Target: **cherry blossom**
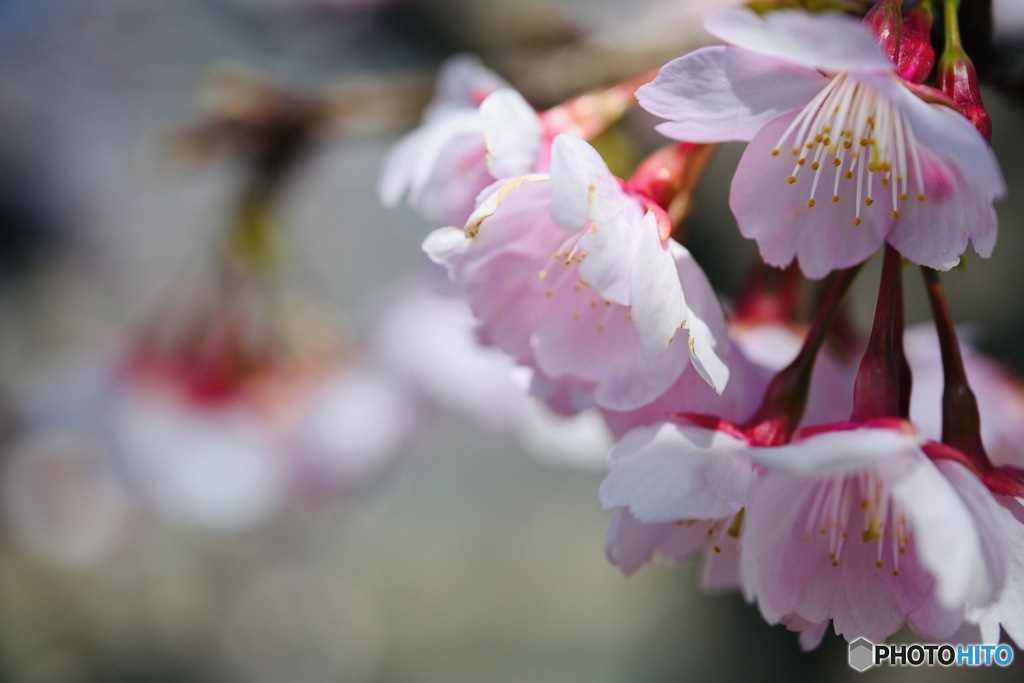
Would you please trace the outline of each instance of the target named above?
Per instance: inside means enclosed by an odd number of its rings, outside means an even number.
[[[530,105],[498,75],[485,68],[474,56],[462,55],[447,61],[440,73],[436,96],[424,115],[424,123],[401,140],[387,156],[380,175],[378,192],[385,205],[394,206],[407,194],[409,204],[431,221],[445,225],[462,225],[474,208],[478,194],[498,179],[525,174],[535,170],[541,153],[542,131],[540,118]]]
[[[666,560],[678,562],[688,560],[706,549],[704,584],[710,588],[734,588],[738,586],[738,540],[749,490],[755,477],[754,466],[746,455],[750,448],[749,440],[738,430],[666,423],[657,426],[637,428],[621,439],[609,456],[609,472],[599,490],[602,507],[617,510],[608,532],[607,551],[610,560],[628,575],[656,555]]]
[[[1005,183],[991,150],[969,121],[946,104],[926,102],[894,73],[895,65],[883,56],[867,27],[842,15],[781,11],[760,17],[748,10],[730,9],[707,16],[706,29],[731,45],[703,48],[668,63],[653,82],[637,92],[642,107],[669,120],[658,129],[670,137],[698,142],[750,141],[733,179],[729,202],[744,236],[757,240],[764,261],[781,267],[796,258],[805,274],[813,279],[865,260],[886,241],[915,263],[944,270],[956,265],[971,240],[980,256],[990,256],[998,233],[992,202],[1005,194]],[[931,100],[947,101],[941,93],[929,90]]]
[[[564,134],[553,140],[551,172],[513,178],[486,197],[463,228],[441,228],[428,236],[423,248],[434,261],[446,267],[452,280],[465,294],[480,325],[480,339],[505,351],[518,363],[534,370],[541,379],[563,383],[570,396],[563,407],[577,410],[594,405],[623,412],[647,404],[665,392],[690,365],[719,392],[725,387],[729,371],[723,360],[728,345],[722,308],[702,271],[685,248],[666,236],[664,211],[630,192],[609,171],[597,152],[583,141]]]
[[[969,608],[991,605],[1001,591],[1005,575],[1005,548],[999,525],[999,509],[989,491],[962,464],[946,461],[933,464],[921,449],[922,441],[908,423],[882,421],[808,430],[783,447],[752,449],[748,457],[768,469],[749,494],[741,556],[742,581],[748,599],[756,599],[765,618],[771,623],[797,618],[809,626],[832,620],[836,632],[850,639],[862,636],[881,643],[906,623],[925,638],[947,639],[961,627]]]

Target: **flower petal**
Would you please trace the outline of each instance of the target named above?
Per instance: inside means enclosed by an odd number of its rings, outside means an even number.
[[[448,58],[440,67],[435,88],[435,95],[425,113],[425,119],[429,120],[457,109],[469,109],[475,111],[490,93],[510,87],[508,83],[497,74],[484,66],[478,56],[468,53],[463,53]]]
[[[856,19],[837,13],[811,13],[803,11],[776,11],[760,16],[749,9],[729,8],[705,16],[705,30],[724,41],[753,52],[807,67],[829,71],[866,70],[893,71],[894,67],[883,55],[869,31]]]
[[[1000,625],[1020,648],[1024,642],[1024,571],[1024,503],[1020,499],[1008,497],[999,497],[999,528],[1005,543],[1007,562],[1006,568],[1008,579],[996,604],[986,612],[980,623],[982,632],[985,636],[985,642],[998,642]]]
[[[886,461],[891,468],[899,457],[920,454],[920,440],[915,436],[890,429],[861,428],[853,430],[841,430],[819,433],[805,440],[779,447],[752,449],[748,456],[757,462],[782,471],[803,476],[823,477],[848,474],[866,466]]]
[[[703,548],[707,530],[701,525],[679,527],[675,523],[655,524],[640,523],[626,508],[621,508],[616,511],[609,528],[606,541],[606,553],[610,562],[616,566],[627,576],[632,574],[656,555],[675,562],[684,561]]]
[[[667,245],[661,242],[656,218],[652,212],[647,212],[636,232],[636,263],[632,269],[633,278],[631,292],[633,321],[640,336],[644,356],[649,359],[655,358],[666,351],[684,326],[688,324],[688,311],[677,265]]]
[[[752,464],[742,455],[749,446],[743,441],[722,433],[691,427],[663,424],[649,443],[628,456],[614,454],[622,445],[616,447],[610,457],[614,464],[598,491],[604,509],[627,506],[637,519],[646,523],[667,522],[696,519],[714,520],[730,517],[744,506],[753,474]],[[633,441],[626,441],[627,448],[633,445]]]
[[[768,122],[783,114],[803,106],[824,86],[826,79],[816,71],[770,59],[735,48],[717,46],[700,49],[669,62],[660,71],[655,79],[637,90],[637,98],[644,109],[670,121],[657,126],[658,130],[668,137],[693,142],[715,142],[731,140],[749,140]]]
[[[730,371],[724,360],[730,351],[724,313],[719,300],[704,272],[686,249],[672,240],[669,245],[676,261],[676,266],[683,289],[686,293],[686,303],[688,310],[686,328],[689,333],[690,360],[697,371],[720,395],[728,383]]]
[[[922,566],[936,578],[936,599],[945,607],[963,606],[975,600],[985,600],[992,590],[991,582],[1000,578],[989,576],[986,560],[988,544],[983,541],[978,527],[997,528],[997,514],[991,501],[987,511],[981,502],[986,494],[974,477],[949,464],[944,468],[945,476],[926,459],[897,481],[890,482],[893,499],[900,503],[912,529],[916,555]],[[968,507],[958,490],[974,498],[974,511]],[[946,477],[952,477],[958,482],[956,490]],[[975,517],[980,513],[986,513],[984,518]]]
[[[891,223],[891,210],[863,212],[861,225],[854,225],[857,195],[851,185],[856,180],[840,179],[839,201],[833,201],[834,175],[823,173],[812,194],[814,174],[807,169],[794,174],[795,159],[789,153],[775,154],[780,138],[797,114],[782,117],[768,124],[757,134],[744,152],[732,182],[729,202],[742,234],[757,241],[761,255],[768,264],[780,267],[788,265],[796,256],[803,272],[810,278],[820,278],[837,269],[849,267],[865,260],[878,250]],[[813,207],[807,205],[812,196],[816,199]]]
[[[540,120],[536,113],[519,93],[511,89],[504,89],[493,93],[486,98],[479,108],[487,154],[486,163],[491,176],[499,179],[527,174],[533,170],[539,153],[542,134]]]

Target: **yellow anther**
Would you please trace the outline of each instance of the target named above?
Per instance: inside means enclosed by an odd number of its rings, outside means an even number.
[[[873,205],[874,201],[874,199],[870,197],[866,197],[865,200],[865,206],[869,206]]]
[[[839,158],[834,158],[832,164],[835,168],[840,166],[842,162]]]
[[[796,179],[795,176],[791,175],[787,178],[787,184],[792,184],[796,183]]]
[[[807,201],[807,207],[812,209],[815,205],[815,200],[812,198]]]
[[[856,226],[860,226],[862,221],[860,217],[855,217],[853,220],[853,225]]]
[[[840,196],[837,194],[833,196],[832,201],[834,203],[836,203],[840,201]]]

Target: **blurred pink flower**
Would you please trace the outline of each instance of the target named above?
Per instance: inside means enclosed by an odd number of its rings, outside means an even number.
[[[646,405],[665,392],[691,364],[720,393],[729,377],[723,358],[728,345],[722,308],[706,277],[686,249],[663,234],[664,212],[630,192],[611,174],[597,152],[582,140],[561,134],[553,142],[551,173],[518,177],[497,188],[479,206],[464,228],[442,228],[430,234],[423,247],[433,261],[446,266],[453,282],[462,290],[480,324],[480,339],[501,349],[542,378],[565,384],[571,395],[562,407],[577,410],[595,405],[620,412]]]
[[[559,415],[527,393],[531,374],[529,369],[516,366],[510,357],[498,349],[482,345],[475,336],[476,322],[467,302],[463,299],[434,293],[422,288],[406,287],[397,292],[393,302],[386,306],[375,336],[374,351],[379,364],[419,393],[435,402],[469,417],[485,428],[513,434],[530,454],[547,463],[600,470],[612,445],[611,433],[596,410],[587,410],[571,416]],[[409,344],[409,330],[416,330],[416,344]]]
[[[653,82],[637,92],[642,107],[669,120],[658,128],[669,137],[696,142],[750,141],[733,179],[730,204],[744,236],[757,240],[763,258],[771,265],[784,266],[796,258],[807,277],[817,278],[868,259],[886,240],[915,263],[945,270],[957,264],[970,239],[979,255],[990,256],[996,240],[997,222],[991,203],[1006,193],[1005,183],[991,150],[969,121],[946,105],[928,103],[894,73],[895,66],[883,56],[867,27],[842,15],[781,11],[761,17],[746,9],[729,9],[707,16],[706,30],[735,46],[703,48],[668,63]],[[933,102],[945,100],[940,92],[927,91]]]
[[[979,352],[966,342],[961,333],[960,346],[967,378],[976,398],[981,416],[981,437],[990,461],[997,466],[1009,466],[1024,470],[1024,390],[1008,370]],[[906,331],[904,338],[904,348],[913,376],[910,410],[911,418],[923,436],[938,441],[942,434],[941,398],[944,384],[941,352],[934,325],[919,325]]]

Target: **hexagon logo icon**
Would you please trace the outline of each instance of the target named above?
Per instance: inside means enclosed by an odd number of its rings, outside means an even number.
[[[858,638],[849,644],[849,655],[848,660],[849,666],[859,672],[863,672],[874,666],[874,645],[869,641],[864,638]]]

